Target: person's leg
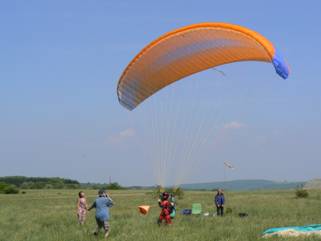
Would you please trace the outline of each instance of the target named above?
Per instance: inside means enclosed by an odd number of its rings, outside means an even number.
[[[223,207],[221,205],[219,208],[220,216],[223,216]]]
[[[165,219],[165,214],[163,209],[160,214],[158,224],[161,224],[164,219]]]
[[[225,215],[224,214],[224,208],[225,207],[221,206],[221,216]]]
[[[83,225],[85,221],[86,214],[83,210],[83,212],[80,212],[79,217],[79,222],[82,226]]]
[[[107,238],[109,236],[110,230],[110,226],[108,222],[109,221],[104,221],[104,229],[105,233],[104,237]]]
[[[164,213],[165,217],[164,217],[166,221],[166,224],[171,224],[172,222],[171,221],[170,212],[167,210],[166,209]]]
[[[86,219],[87,212],[85,209],[83,215],[82,219],[83,225],[85,223]]]
[[[100,228],[98,227],[100,226],[96,225],[96,228],[94,232],[94,235],[98,235],[99,233]]]
[[[172,224],[171,218],[170,215],[168,215],[164,218],[166,219],[166,224]]]
[[[79,217],[79,221],[78,219],[80,225],[83,225],[83,218],[81,214]]]
[[[217,210],[217,216],[220,216],[220,207],[218,206],[216,206]]]
[[[98,235],[99,232],[101,227],[102,227],[103,224],[102,223],[100,220],[96,219],[96,230],[94,231],[94,235]]]

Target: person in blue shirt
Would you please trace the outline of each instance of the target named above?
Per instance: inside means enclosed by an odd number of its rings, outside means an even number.
[[[223,216],[224,212],[224,206],[225,200],[223,190],[219,189],[218,189],[217,193],[214,198],[214,202],[217,209],[217,216]]]
[[[96,213],[95,218],[96,218],[97,228],[95,232],[93,234],[98,235],[100,229],[104,227],[105,234],[105,238],[107,238],[109,234],[110,228],[109,222],[108,222],[110,217],[109,212],[109,208],[113,206],[113,202],[109,195],[104,191],[106,190],[99,190],[98,195],[98,196],[95,201],[88,210],[90,210],[94,208],[96,209]]]

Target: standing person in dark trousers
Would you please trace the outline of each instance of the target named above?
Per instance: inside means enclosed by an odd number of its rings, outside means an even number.
[[[217,210],[217,216],[223,216],[224,212],[224,206],[225,200],[224,195],[222,189],[218,189],[217,194],[215,196],[214,200]]]

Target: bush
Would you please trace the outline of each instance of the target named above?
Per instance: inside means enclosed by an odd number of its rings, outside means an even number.
[[[4,189],[4,193],[7,194],[15,194],[19,193],[19,189],[14,185],[9,185]]]
[[[310,195],[309,194],[307,190],[302,188],[298,188],[297,190],[296,188],[295,194],[297,198],[306,198]]]
[[[175,196],[179,199],[183,199],[184,193],[184,191],[179,187],[177,188],[172,189],[172,192],[174,195]]]
[[[1,182],[0,185],[0,193],[9,194],[15,194],[19,193],[19,189],[14,185],[12,185],[5,183]]]
[[[120,184],[116,182],[111,182],[113,183],[108,184],[105,189],[110,190],[119,190],[124,189]]]
[[[4,193],[4,189],[9,185],[3,182],[0,182],[0,193]]]

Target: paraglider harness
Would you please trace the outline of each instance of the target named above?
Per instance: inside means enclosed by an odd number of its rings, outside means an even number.
[[[172,220],[175,216],[176,214],[176,201],[174,196],[172,195],[174,194],[170,194],[169,201],[171,205],[170,206],[170,216]]]

